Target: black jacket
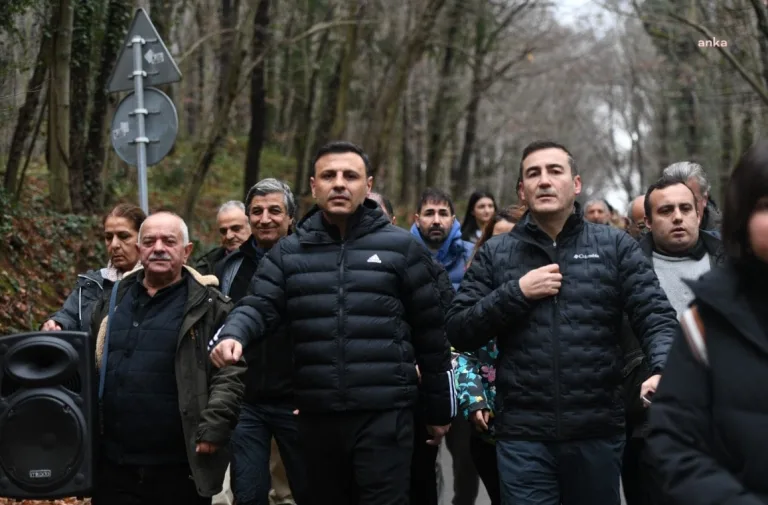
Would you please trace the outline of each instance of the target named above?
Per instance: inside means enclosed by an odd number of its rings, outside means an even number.
[[[250,346],[245,355],[248,366],[244,380],[246,385],[244,401],[250,404],[257,404],[266,402],[289,404],[293,402],[293,351],[290,339],[286,335],[285,325],[281,325],[275,334],[268,337],[263,341]],[[217,264],[216,269],[222,292],[230,297],[230,289],[236,278],[248,272],[255,272],[265,253],[263,249],[257,248],[252,238],[242,244],[238,250],[229,255]],[[251,285],[251,289],[260,290],[258,285]]]
[[[650,409],[650,429],[647,444],[669,505],[687,504],[708,505],[765,505],[768,501],[768,481],[765,476],[768,465],[768,401],[765,394],[765,385],[768,381],[768,317],[765,310],[768,300],[765,289],[768,273],[751,270],[742,274],[727,266],[709,272],[690,285],[695,295],[694,303],[702,326],[709,364],[697,360],[681,330],[671,349],[667,367]]]
[[[194,261],[193,268],[202,275],[214,275],[215,273],[217,263],[221,262],[227,255],[227,251],[225,247],[220,246],[212,249]]]
[[[586,223],[578,204],[555,243],[533,223],[528,213],[510,233],[492,238],[477,252],[449,311],[446,324],[451,342],[458,351],[470,351],[482,347],[492,336],[497,336],[500,353],[496,371],[498,432],[500,438],[553,441],[606,436],[621,432],[624,427],[624,410],[621,384],[623,359],[619,345],[620,328],[624,311],[628,314],[631,326],[641,338],[654,370],[662,371],[670,341],[679,323],[649,263],[634,240],[626,233],[608,226]],[[564,282],[557,296],[534,301],[524,298],[518,280],[528,272],[551,263],[558,263]]]
[[[415,362],[419,365],[422,375],[421,391],[427,424],[446,425],[455,414],[456,402],[453,384],[450,349],[444,330],[444,303],[438,285],[438,270],[429,251],[411,234],[391,224],[373,201],[367,200],[349,220],[346,239],[340,239],[338,230],[327,223],[316,206],[299,223],[296,233],[283,239],[269,251],[260,264],[248,296],[234,309],[218,339],[233,338],[248,346],[274,332],[281,323],[286,323],[293,343],[295,368],[294,382],[296,407],[306,413],[376,410],[410,407],[417,399],[419,391]]]

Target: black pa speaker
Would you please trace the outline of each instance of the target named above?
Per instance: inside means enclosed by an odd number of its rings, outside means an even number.
[[[91,339],[86,332],[51,331],[11,335],[0,337],[0,496],[21,499],[52,499],[70,496],[90,496],[93,484],[95,434],[98,426],[94,355]]]

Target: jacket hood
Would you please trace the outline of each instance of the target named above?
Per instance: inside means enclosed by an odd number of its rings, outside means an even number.
[[[390,220],[383,213],[376,202],[367,198],[348,219],[346,238],[350,239],[365,235],[390,224]],[[296,235],[301,243],[326,243],[336,241],[331,235],[331,230],[336,228],[324,220],[322,209],[315,204],[296,225]]]
[[[435,255],[435,260],[444,265],[452,264],[458,258],[464,258],[467,251],[471,252],[472,244],[462,240],[461,224],[455,218],[453,224],[445,240]],[[411,226],[410,232],[414,236],[426,247],[427,245],[416,223]]]

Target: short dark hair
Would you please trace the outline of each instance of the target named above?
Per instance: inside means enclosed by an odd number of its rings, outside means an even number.
[[[572,176],[578,175],[578,167],[570,151],[563,145],[554,141],[548,140],[536,140],[536,141],[529,143],[523,150],[519,166],[518,186],[523,179],[523,161],[531,154],[540,150],[556,148],[563,151],[567,154]]]
[[[652,221],[652,209],[650,199],[651,193],[657,190],[662,190],[675,185],[681,184],[690,190],[694,200],[694,206],[697,210],[697,201],[696,196],[686,183],[686,180],[676,176],[663,176],[648,187],[645,195],[644,208],[645,215],[649,221]]]
[[[134,230],[138,233],[143,223],[147,216],[142,209],[132,204],[122,203],[115,206],[108,214],[103,217],[102,226],[106,224],[107,219],[111,217],[123,218],[128,220],[133,226]]]
[[[727,258],[734,264],[741,264],[751,256],[750,240],[748,227],[749,221],[759,201],[763,198],[768,197],[768,141],[760,141],[749,148],[742,156],[731,173],[727,188],[723,207],[722,230],[722,238],[724,250]]]
[[[324,156],[330,154],[334,154],[353,153],[359,155],[363,160],[366,170],[366,177],[371,177],[373,173],[369,158],[363,149],[358,145],[348,141],[333,141],[324,145],[318,150],[313,159],[310,166],[310,173],[314,173],[317,161]]]
[[[437,188],[427,188],[422,193],[418,207],[417,212],[420,213],[424,205],[428,203],[444,203],[448,205],[451,215],[455,215],[455,209],[450,195],[446,192]]]

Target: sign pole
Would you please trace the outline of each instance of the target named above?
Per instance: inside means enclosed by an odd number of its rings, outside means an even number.
[[[141,209],[149,215],[148,196],[147,167],[147,160],[146,151],[149,140],[146,135],[145,126],[145,120],[148,112],[144,105],[144,92],[143,79],[146,73],[143,69],[142,56],[142,48],[146,41],[141,36],[135,36],[131,41],[133,52],[134,68],[133,73],[134,87],[134,91],[136,99],[136,109],[132,112],[136,117],[137,122],[138,136],[134,141],[136,145],[137,153],[137,163],[139,183],[139,200]]]

